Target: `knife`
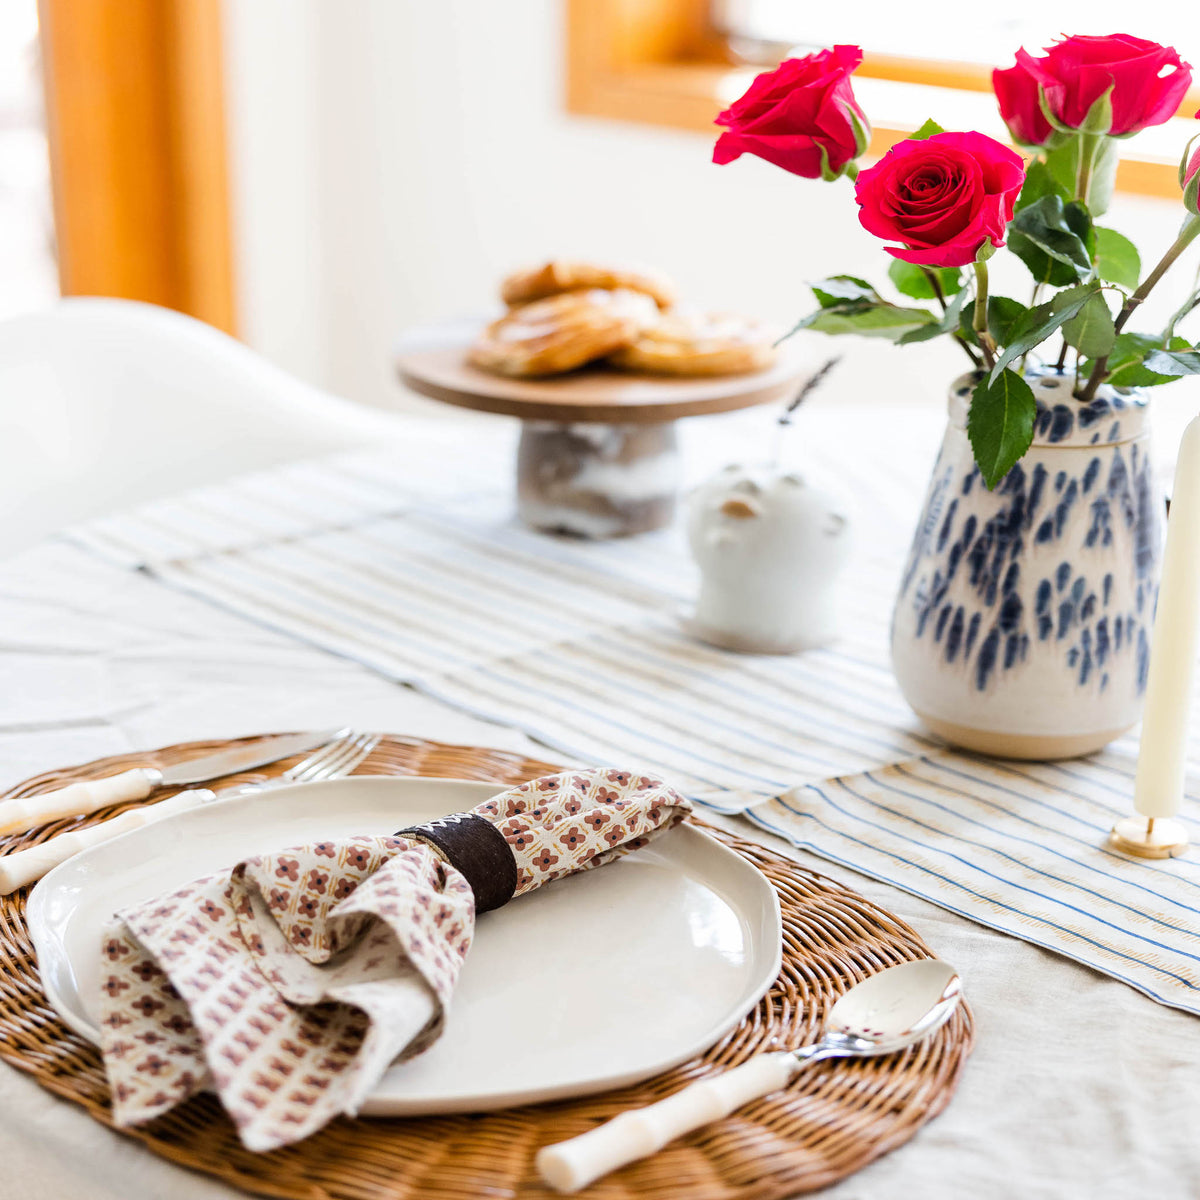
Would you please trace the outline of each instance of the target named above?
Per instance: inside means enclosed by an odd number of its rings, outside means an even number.
[[[193,759],[164,768],[142,767],[97,780],[77,783],[55,791],[0,802],[0,836],[21,832],[53,820],[92,813],[104,807],[145,798],[156,788],[183,786],[207,781],[249,770],[326,745],[341,731],[322,731],[268,737],[247,745]]]

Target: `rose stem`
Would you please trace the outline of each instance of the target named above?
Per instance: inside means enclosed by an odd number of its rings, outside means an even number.
[[[949,310],[943,289],[935,272],[926,267],[921,267],[922,270],[929,282],[936,298],[944,314]],[[954,340],[962,347],[976,369],[980,365],[980,361],[963,337],[961,333],[956,331],[952,335]]]
[[[1185,302],[1172,316],[1162,336],[1162,348],[1166,349],[1175,334],[1175,328],[1178,322],[1190,314],[1196,307],[1200,306],[1200,291],[1192,294]]]
[[[943,288],[935,272],[929,268],[922,266],[921,270],[925,275],[944,314],[948,311],[948,307]],[[960,345],[974,367],[979,368],[980,360],[960,332],[956,331],[952,335],[953,340]]]
[[[962,347],[975,368],[979,368],[981,360],[974,352],[961,333],[954,333],[953,340]]]
[[[1095,158],[1097,150],[1101,142],[1101,135],[1091,134],[1081,134],[1079,144],[1080,161],[1077,175],[1076,190],[1076,198],[1080,200],[1090,209],[1089,193]]]
[[[929,283],[944,314],[947,310],[947,305],[943,289],[939,280],[935,272],[925,266],[921,268]]]
[[[988,269],[986,263],[978,260],[974,262],[977,284],[973,326],[983,352],[985,364],[989,370],[995,366],[995,346],[987,327],[988,291]]]
[[[1067,355],[1069,347],[1064,338],[1062,347],[1055,367],[1056,371],[1059,375],[1063,374]]]
[[[1175,240],[1152,271],[1132,295],[1127,298],[1114,324],[1115,333],[1120,334],[1132,314],[1192,241],[1200,234],[1200,216],[1189,215]],[[1093,399],[1106,371],[1108,355],[1096,359],[1084,390],[1077,397],[1082,402],[1089,402]]]
[[[1189,297],[1171,317],[1162,335],[1162,347],[1166,349],[1175,333],[1175,329],[1179,321],[1188,316],[1200,303],[1200,264],[1198,264]]]

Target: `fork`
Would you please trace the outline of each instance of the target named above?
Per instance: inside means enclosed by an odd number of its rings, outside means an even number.
[[[349,775],[377,746],[383,735],[347,731],[343,736],[325,745],[277,777],[263,782],[238,785],[218,792],[207,788],[182,791],[167,799],[129,811],[92,826],[61,834],[45,842],[0,858],[0,895],[6,895],[41,878],[52,869],[79,852],[137,828],[201,805],[290,784],[326,781]]]
[[[177,794],[176,799],[183,795],[204,796],[198,803],[209,803],[216,799],[226,799],[236,795],[297,783],[316,782],[340,778],[352,772],[375,748],[383,735],[360,733],[348,729],[344,734],[320,748],[279,776],[257,783],[247,783],[217,792],[210,789],[194,789]]]

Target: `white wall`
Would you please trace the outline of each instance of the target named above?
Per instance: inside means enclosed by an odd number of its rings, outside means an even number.
[[[332,390],[375,404],[413,403],[391,379],[389,352],[401,330],[414,323],[488,308],[499,276],[516,265],[554,254],[647,261],[673,274],[690,301],[787,321],[811,307],[805,282],[840,270],[883,281],[887,256],[857,222],[848,183],[805,182],[751,158],[719,169],[710,163],[710,137],[572,117],[561,110],[561,0],[356,0],[351,5],[305,0],[226,0],[243,325],[249,341],[286,367]],[[900,349],[858,339],[838,339],[847,356],[827,390],[827,402],[875,395],[941,403],[944,383],[966,360],[944,341]],[[1183,211],[1171,202],[1121,197],[1106,220],[1132,236],[1151,262],[1170,241]],[[1147,307],[1147,329],[1168,311],[1191,277],[1188,270]],[[802,334],[814,359],[834,351],[831,341]],[[1025,297],[1027,274],[1014,263],[1012,294]],[[848,18],[845,39],[854,40],[854,19]]]

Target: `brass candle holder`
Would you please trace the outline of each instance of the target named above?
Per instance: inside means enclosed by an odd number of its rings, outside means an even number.
[[[1180,856],[1186,851],[1189,842],[1187,830],[1182,823],[1171,818],[1144,817],[1139,815],[1123,818],[1117,821],[1110,834],[1109,843],[1113,848],[1125,853],[1143,858],[1160,859]]]

